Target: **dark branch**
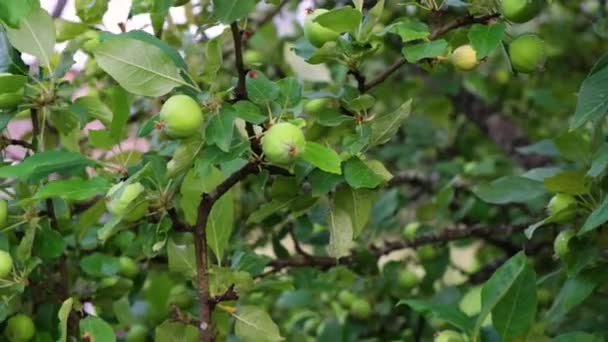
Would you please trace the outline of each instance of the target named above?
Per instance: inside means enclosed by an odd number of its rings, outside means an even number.
[[[235,96],[237,101],[247,99],[246,79],[247,73],[243,61],[243,54],[242,33],[238,26],[238,22],[233,22],[231,25],[231,29],[234,43],[235,57],[235,65],[238,75],[238,81],[237,86],[234,91]]]
[[[33,146],[29,142],[21,140],[15,139],[10,139],[3,137],[1,139],[3,147],[4,146],[11,145],[20,146],[27,149],[32,150],[33,150]]]
[[[172,228],[174,231],[181,232],[192,232],[191,228],[180,220],[176,211],[175,208],[170,208],[167,212],[172,222]]]
[[[277,15],[281,12],[282,8],[287,4],[289,0],[283,0],[271,11],[264,16],[257,25],[259,29],[269,22]]]
[[[235,290],[235,284],[231,284],[226,291],[222,294],[218,295],[214,297],[209,300],[209,304],[213,309],[218,304],[225,301],[234,301],[239,299],[239,297],[236,291]]]
[[[67,0],[58,0],[54,8],[53,7],[52,16],[54,18],[59,18],[62,14],[67,4]]]

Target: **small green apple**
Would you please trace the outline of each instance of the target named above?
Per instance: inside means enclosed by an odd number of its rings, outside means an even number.
[[[0,199],[0,228],[5,226],[6,223],[8,218],[8,203],[6,200],[2,199]]]
[[[143,342],[147,341],[147,329],[146,327],[142,325],[136,324],[131,327],[127,333],[125,337],[125,342]]]
[[[298,127],[290,123],[284,122],[273,125],[268,131],[267,131],[262,139],[262,149],[266,157],[270,162],[284,165],[292,163],[304,150],[306,145],[306,141],[302,130]]]
[[[404,228],[402,233],[405,238],[409,240],[411,240],[415,239],[417,232],[421,225],[420,222],[412,222],[407,224]]]
[[[327,102],[328,102],[326,98],[315,98],[317,99],[312,99],[307,102],[304,106],[304,111],[308,113],[317,113],[319,112],[327,106]]]
[[[8,276],[12,271],[13,265],[13,260],[11,256],[8,252],[4,251],[0,251],[0,278],[4,278]]]
[[[142,184],[138,182],[125,185],[125,182],[119,182],[110,189],[107,194],[107,210],[114,215],[122,217],[128,215],[132,205],[144,193],[145,189]]]
[[[562,259],[568,255],[569,251],[569,244],[571,240],[575,235],[575,231],[571,229],[567,229],[560,232],[554,241],[554,251],[557,256]]]
[[[169,303],[177,305],[180,308],[185,309],[191,306],[195,295],[183,284],[179,284],[171,288],[169,295]]]
[[[316,47],[320,48],[326,43],[330,41],[335,41],[339,37],[339,33],[325,27],[313,21],[319,16],[329,11],[325,9],[317,9],[309,13],[308,13],[304,23],[304,34],[307,39],[310,43]]]
[[[28,315],[22,314],[18,314],[13,316],[8,320],[5,331],[5,335],[9,341],[14,342],[23,342],[31,340],[34,337],[36,329],[32,320]]]
[[[347,307],[350,307],[355,299],[356,299],[355,295],[351,292],[347,290],[342,290],[338,295],[338,299],[341,304]]]
[[[553,222],[560,223],[568,222],[574,218],[576,214],[577,201],[575,197],[571,195],[565,194],[557,194],[552,197],[547,206],[547,211],[549,215],[553,217]]]
[[[371,314],[371,307],[368,301],[364,299],[359,298],[355,298],[351,304],[350,308],[350,312],[355,318],[363,320],[369,318]]]
[[[408,289],[416,287],[419,283],[419,279],[416,273],[413,272],[409,270],[405,269],[405,270],[400,271],[398,275],[398,284],[402,287]]]
[[[469,71],[474,69],[478,65],[477,54],[476,50],[470,45],[463,45],[454,50],[451,56],[451,60],[453,64],[457,69],[465,71]]]
[[[108,0],[76,0],[75,2],[76,12],[77,16],[85,23],[90,24],[94,24],[98,22],[102,19],[108,8]]]
[[[437,333],[434,339],[434,342],[464,342],[463,336],[459,332],[452,330],[444,330],[438,333]]]
[[[543,6],[543,0],[502,0],[502,13],[506,19],[515,23],[523,23],[528,21],[534,18],[541,10]]]
[[[124,276],[129,278],[133,278],[134,277],[138,274],[139,268],[137,264],[134,260],[129,257],[125,256],[121,256],[119,259],[120,269],[120,273]]]
[[[165,102],[162,107],[160,113],[160,118],[163,127],[168,136],[172,138],[187,138],[199,132],[203,124],[204,118],[203,113],[198,103],[191,97],[184,95],[174,95]]]
[[[435,247],[431,245],[423,245],[417,249],[417,254],[421,261],[430,261],[435,259],[438,255],[438,253]]]
[[[264,61],[264,55],[260,52],[256,50],[248,50],[248,51],[244,53],[243,58],[244,63],[247,65],[255,65],[262,64]]]
[[[550,290],[549,292],[549,289],[542,287],[537,290],[537,300],[540,306],[546,306],[550,304],[552,299],[552,295]]]
[[[546,57],[544,43],[536,34],[524,34],[513,40],[509,46],[509,53],[512,65],[515,70],[522,73],[531,73],[537,71],[544,64]]]

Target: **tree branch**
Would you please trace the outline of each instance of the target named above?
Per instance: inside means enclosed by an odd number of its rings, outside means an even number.
[[[2,142],[2,146],[6,146],[11,145],[20,146],[26,149],[32,150],[34,149],[31,143],[30,143],[26,141],[15,139],[11,139],[4,137],[2,137],[0,141]]]
[[[246,79],[247,73],[243,61],[243,54],[242,33],[238,26],[238,22],[233,22],[231,25],[231,29],[234,43],[235,57],[235,65],[238,75],[238,81],[237,86],[234,91],[235,96],[237,100],[243,100],[247,99]]]
[[[273,19],[276,15],[280,13],[283,7],[287,4],[289,0],[283,0],[271,11],[264,16],[257,25],[258,29],[262,27]]]

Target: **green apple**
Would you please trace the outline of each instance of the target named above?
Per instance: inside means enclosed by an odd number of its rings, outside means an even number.
[[[99,31],[91,30],[84,33],[83,36],[84,37],[88,39],[84,42],[82,46],[82,50],[86,53],[90,55],[92,55],[94,51],[101,43],[99,36]]]
[[[546,57],[544,43],[536,34],[524,34],[513,40],[509,46],[509,53],[512,65],[515,70],[522,73],[531,73],[537,71],[544,64]]]
[[[575,217],[576,213],[577,201],[575,197],[571,195],[565,194],[557,194],[552,197],[547,206],[547,211],[549,215],[553,217],[553,222],[558,223],[562,223],[567,222],[571,220]]]
[[[306,141],[302,130],[298,127],[290,123],[284,122],[273,125],[268,131],[267,131],[262,139],[262,149],[267,160],[273,163],[285,165],[294,162],[297,157],[304,151],[306,145]]]
[[[162,107],[160,113],[160,118],[163,127],[168,136],[172,138],[187,138],[199,132],[203,124],[204,118],[203,113],[198,103],[191,97],[184,95],[174,95],[165,102]]]
[[[399,272],[398,277],[398,284],[402,287],[408,289],[416,287],[419,283],[419,279],[416,273],[406,269]]]
[[[77,16],[85,23],[90,24],[94,24],[100,21],[103,17],[108,7],[108,0],[76,0],[75,2],[76,12]]]
[[[253,65],[262,64],[264,61],[264,55],[260,52],[256,50],[249,50],[245,52],[243,56],[243,60],[246,65]]]
[[[429,261],[434,260],[437,256],[438,255],[437,251],[435,247],[431,245],[423,245],[417,249],[417,254],[421,261]]]
[[[8,320],[5,331],[5,335],[9,341],[14,342],[23,342],[31,340],[35,334],[35,327],[33,322],[31,318],[24,314],[18,314],[13,316]]]
[[[355,295],[351,292],[347,290],[342,290],[338,295],[338,299],[341,304],[347,307],[350,307],[355,299],[356,299]]]
[[[169,295],[169,303],[177,305],[180,308],[185,309],[191,306],[196,295],[190,291],[184,284],[179,284],[171,288]]]
[[[506,19],[515,23],[523,23],[528,21],[534,18],[541,10],[543,6],[543,0],[502,0],[502,13]]]
[[[571,229],[567,229],[560,232],[554,241],[554,251],[557,256],[561,259],[568,255],[569,251],[569,244],[571,240],[575,235],[575,231]]]
[[[537,300],[540,306],[546,306],[550,304],[552,299],[552,295],[551,292],[546,288],[542,287],[537,290]]]
[[[457,69],[465,71],[469,71],[474,69],[478,65],[477,54],[476,50],[470,45],[462,45],[453,51],[451,56],[451,60],[453,64]]]
[[[11,256],[8,252],[4,251],[0,251],[0,278],[4,278],[8,276],[12,271],[13,265],[13,260]]]
[[[438,333],[437,333],[434,339],[434,342],[462,342],[466,341],[463,338],[462,334],[456,331],[452,330],[444,330]]]
[[[6,200],[2,199],[0,199],[0,228],[5,226],[6,223],[8,218],[8,203]]]
[[[20,75],[15,75],[8,73],[0,73],[0,109],[12,109],[18,106],[21,102],[24,95],[25,89],[25,85],[27,81],[26,76]]]
[[[131,327],[127,333],[125,337],[125,342],[143,342],[147,341],[147,331],[148,331],[146,327],[142,325],[136,324]]]
[[[308,113],[317,113],[319,112],[327,106],[327,102],[328,102],[326,98],[319,98],[315,99],[312,99],[307,102],[304,106],[304,111]]]
[[[405,238],[409,240],[411,240],[415,239],[417,232],[421,225],[420,222],[412,222],[407,224],[404,228],[402,233]]]
[[[122,256],[119,258],[120,270],[121,275],[126,276],[124,277],[132,278],[136,276],[139,270],[139,268],[137,264],[134,260],[129,257],[125,256]]]
[[[355,318],[362,319],[366,319],[370,317],[371,313],[371,307],[368,301],[364,299],[359,298],[355,298],[351,304],[350,308],[350,312]]]
[[[304,34],[307,40],[313,45],[318,48],[322,47],[325,43],[337,40],[339,36],[339,33],[325,27],[313,21],[319,16],[329,11],[325,9],[316,9],[308,14],[305,20],[304,25]]]
[[[135,204],[139,197],[144,193],[145,189],[142,184],[138,182],[125,185],[125,182],[119,182],[110,189],[107,194],[107,210],[114,215],[123,217],[129,214],[132,209],[132,205]]]

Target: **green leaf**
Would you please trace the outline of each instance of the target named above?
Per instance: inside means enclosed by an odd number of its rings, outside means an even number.
[[[428,25],[416,19],[410,18],[405,18],[390,26],[385,29],[385,31],[394,33],[399,35],[403,42],[408,42],[422,39],[426,39],[430,34],[430,31]]]
[[[448,45],[447,41],[441,39],[425,42],[407,46],[402,49],[402,53],[409,63],[415,63],[423,59],[428,58],[434,58],[442,55],[446,52]]]
[[[76,99],[74,102],[75,105],[80,106],[85,109],[92,118],[99,119],[104,125],[109,126],[113,119],[113,114],[112,112],[101,99],[95,96],[84,96]]]
[[[233,108],[236,112],[238,117],[248,122],[255,124],[260,124],[267,120],[267,116],[263,114],[261,109],[256,105],[249,101],[240,101],[233,105]]]
[[[115,86],[106,90],[108,95],[109,107],[113,113],[110,128],[111,136],[117,139],[121,138],[128,120],[130,112],[130,108],[131,102],[128,93],[123,89],[117,86]]]
[[[144,124],[139,127],[137,134],[138,137],[144,137],[150,134],[155,128],[155,123],[160,120],[160,114],[158,113],[146,120]]]
[[[167,177],[172,178],[180,174],[192,166],[194,159],[198,156],[200,151],[204,147],[204,142],[199,135],[196,135],[191,138],[181,141],[175,151],[171,160],[167,165]]]
[[[602,342],[605,340],[599,336],[584,332],[570,332],[568,333],[562,334],[558,336],[551,339],[551,342]]]
[[[571,130],[582,127],[587,122],[597,120],[605,114],[608,110],[608,66],[602,63],[601,68],[596,65],[593,72],[583,82],[578,93],[577,103],[575,113],[570,125]],[[601,59],[598,66],[602,61]]]
[[[89,316],[80,321],[79,326],[81,336],[88,336],[91,341],[116,342],[116,337],[112,328],[109,324],[102,319],[98,317],[94,316]]]
[[[209,144],[214,144],[220,148],[223,152],[229,152],[230,149],[234,131],[234,121],[237,115],[236,111],[231,107],[227,105],[224,105],[219,112],[211,117],[208,124],[206,132],[206,137]]]
[[[334,194],[333,201],[335,207],[344,210],[350,217],[353,227],[353,236],[356,238],[361,232],[368,222],[370,218],[375,193],[373,191],[365,189],[353,189],[349,187],[343,187]]]
[[[36,255],[43,259],[54,259],[60,257],[66,249],[66,243],[61,234],[47,226],[43,226],[37,233],[34,242],[33,246],[35,255]]]
[[[344,163],[344,174],[346,182],[354,189],[367,188],[376,188],[385,181],[381,176],[377,174],[362,161],[358,158],[355,157],[350,159]]]
[[[56,197],[66,200],[83,201],[101,193],[105,193],[109,189],[110,185],[106,179],[99,177],[88,179],[81,179],[57,180],[47,183],[37,190],[31,200],[38,200]]]
[[[260,223],[267,218],[273,214],[279,211],[287,208],[295,201],[297,197],[287,200],[274,200],[265,203],[261,205],[259,209],[252,213],[248,218],[247,223]]]
[[[20,27],[17,29],[6,27],[7,36],[12,45],[18,50],[32,55],[40,59],[42,65],[50,69],[50,61],[54,51],[54,46],[56,41],[55,36],[55,30],[52,17],[43,9],[39,7],[36,7],[31,9],[28,15],[21,20]]]
[[[400,127],[406,120],[410,116],[412,108],[412,98],[401,105],[396,111],[388,113],[381,114],[374,118],[371,126],[372,130],[370,140],[370,145],[373,146],[381,145],[387,143],[396,134]]]
[[[342,209],[333,206],[330,210],[328,217],[328,224],[330,233],[329,250],[329,255],[335,258],[339,258],[348,255],[353,245],[353,236],[354,238],[353,225],[351,219],[348,213]]]
[[[36,222],[30,221],[27,225],[25,229],[25,235],[22,237],[16,250],[17,260],[24,263],[31,258],[32,254],[32,250],[33,244],[35,239],[38,226]]]
[[[590,179],[586,177],[584,172],[580,171],[564,171],[552,176],[544,179],[544,184],[547,189],[553,192],[574,195],[581,195],[589,193],[591,184]]]
[[[288,77],[280,80],[277,83],[279,90],[279,95],[277,101],[280,105],[282,109],[290,108],[294,107],[300,103],[302,95],[302,86],[300,82],[296,79],[292,77]]]
[[[239,19],[243,18],[249,15],[254,9],[256,4],[256,0],[213,0],[213,11],[214,17],[221,21],[222,23],[226,24],[230,24],[235,21]]]
[[[248,75],[246,81],[247,90],[248,90],[249,99],[256,104],[265,105],[273,101],[278,98],[279,94],[279,89],[278,85],[267,78],[266,76],[259,72],[257,72],[256,78],[253,78]]]
[[[318,112],[313,114],[315,118],[316,123],[322,126],[331,127],[335,127],[340,125],[345,122],[352,121],[354,120],[354,118],[343,114],[334,109],[330,108],[324,108]]]
[[[155,342],[172,342],[176,341],[185,342],[195,342],[199,341],[199,333],[198,329],[194,326],[185,324],[178,322],[165,321],[160,325],[156,327],[155,332]]]
[[[404,304],[408,306],[413,310],[422,314],[428,315],[433,318],[449,323],[461,329],[466,332],[471,332],[473,329],[473,320],[464,313],[454,306],[433,303],[422,300],[410,299],[408,300],[402,300],[396,305]]]
[[[176,243],[173,238],[168,240],[167,247],[167,254],[169,271],[172,272],[183,275],[191,279],[195,278],[197,273],[196,269],[195,254],[194,244],[192,242],[181,244],[183,243]]]
[[[178,68],[167,54],[157,46],[124,36],[120,36],[103,42],[93,51],[98,65],[128,91],[137,95],[158,97],[166,94],[176,87],[181,86],[193,87],[185,82],[181,76]]]
[[[605,197],[602,203],[596,208],[593,211],[587,218],[581,229],[579,231],[577,235],[581,236],[589,232],[594,230],[599,227],[606,222],[608,222],[608,197]]]
[[[531,328],[535,318],[537,306],[536,290],[536,275],[530,264],[526,262],[523,270],[514,280],[509,289],[503,297],[492,310],[492,319],[493,325],[501,337],[503,341],[511,341],[521,337],[525,337],[527,333]],[[482,302],[485,298],[484,293],[488,294],[491,301],[495,293],[501,290],[494,288],[482,293]]]
[[[234,227],[234,195],[233,191],[229,191],[216,201],[209,215],[207,223],[207,243],[219,260],[223,257],[224,251]],[[198,208],[203,193],[209,193],[215,189],[225,178],[221,172],[216,168],[212,168],[210,173],[203,177],[197,176],[195,170],[191,169],[186,175],[181,187],[181,195],[182,193],[181,205],[188,223],[194,226],[198,216]]]
[[[520,203],[524,203],[540,196],[546,192],[542,183],[531,179],[518,176],[507,176],[498,179],[490,183],[483,183],[473,188],[473,193],[485,202],[495,204]]]
[[[81,169],[87,166],[95,165],[94,161],[89,159],[78,153],[59,151],[45,151],[33,155],[27,158],[20,163],[15,165],[0,167],[0,178],[18,177],[21,180],[39,180],[55,172],[71,171],[77,169]]]
[[[568,160],[587,163],[592,154],[591,149],[591,145],[590,140],[583,136],[585,133],[578,131],[572,131],[561,134],[554,139],[554,142],[561,155]]]
[[[118,273],[120,269],[120,264],[118,258],[100,253],[96,253],[98,252],[85,256],[80,259],[80,266],[83,271],[88,275],[95,277],[101,277],[112,276]]]
[[[254,306],[243,306],[238,308],[237,312],[232,314],[236,320],[235,329],[235,335],[244,342],[269,342],[282,341],[283,339],[280,334],[278,326],[273,322],[269,314],[261,308]]]
[[[503,38],[506,27],[505,23],[501,22],[494,24],[488,24],[484,25],[480,24],[475,24],[468,30],[468,37],[470,42],[477,54],[477,59],[480,60],[490,55],[490,53],[499,47]]]
[[[513,290],[524,286],[520,283],[522,280],[529,280],[530,274],[528,261],[524,253],[520,252],[511,258],[495,272],[492,276],[484,285],[482,291],[482,307],[473,331],[473,337],[478,336],[480,328],[490,313],[493,313],[498,306],[506,305],[510,307],[512,299],[506,296],[514,294]],[[534,309],[535,311],[536,301],[534,298]],[[531,284],[535,287],[535,281]],[[518,296],[517,300],[522,300]],[[504,314],[501,311],[499,315]]]
[[[70,297],[63,302],[58,312],[57,317],[59,320],[58,329],[61,334],[57,342],[67,342],[67,327],[69,315],[72,309],[73,303],[73,298]]]
[[[551,324],[559,321],[571,310],[580,304],[591,295],[598,284],[595,280],[588,276],[583,274],[580,274],[567,280],[561,288],[554,301],[552,306],[547,313],[543,321]]]
[[[307,142],[304,152],[299,156],[304,160],[310,163],[323,171],[340,175],[342,173],[341,166],[341,160],[338,154],[332,149],[326,147],[318,143],[314,142]]]
[[[223,35],[220,35],[206,42],[205,53],[206,57],[205,64],[205,68],[201,76],[204,81],[213,85],[219,71],[220,71],[223,61],[223,52],[222,47],[223,39]]]
[[[315,197],[320,197],[326,194],[332,190],[336,186],[344,181],[343,177],[339,175],[325,172],[318,169],[314,169],[308,176],[308,180],[310,181],[312,189],[312,195]]]
[[[2,0],[0,3],[0,19],[8,26],[15,29],[19,28],[21,20],[29,14],[33,7],[34,0],[22,0],[18,1],[6,0]]]
[[[358,29],[362,19],[362,13],[351,7],[345,6],[343,7],[337,8],[316,17],[313,21],[331,30],[342,33],[343,32],[347,32],[354,33]]]
[[[595,178],[600,176],[605,171],[608,166],[608,143],[604,143],[597,151],[593,157],[591,166],[586,175]]]
[[[27,77],[23,75],[3,75],[0,79],[0,94],[16,92],[24,88],[27,82]]]

